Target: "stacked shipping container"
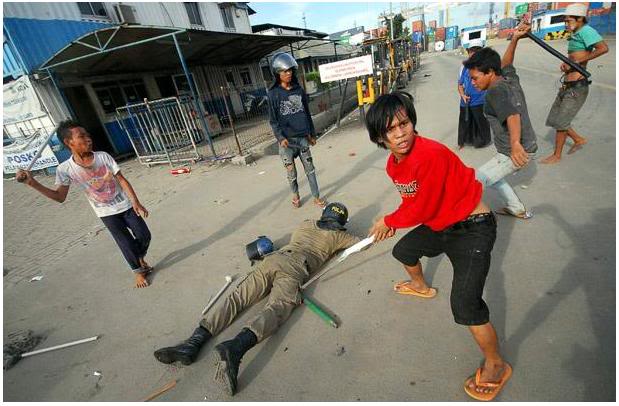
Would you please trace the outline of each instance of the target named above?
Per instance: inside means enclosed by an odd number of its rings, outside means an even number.
[[[446,28],[444,27],[438,27],[440,28],[436,28],[435,35],[435,40],[438,41],[443,41],[447,38],[445,36],[446,32]]]

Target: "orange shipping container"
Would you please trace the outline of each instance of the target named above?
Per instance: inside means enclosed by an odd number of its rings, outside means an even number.
[[[573,4],[578,4],[576,3],[584,4],[588,6],[588,3],[580,2],[554,2],[552,5],[554,10],[558,9],[562,9],[567,7],[568,5]]]
[[[609,14],[611,10],[611,8],[600,8],[596,9],[591,9],[588,11],[588,15],[591,16],[598,16],[602,15]]]
[[[436,29],[435,33],[435,37],[436,41],[444,41],[445,39],[446,30],[445,27],[440,27]]]

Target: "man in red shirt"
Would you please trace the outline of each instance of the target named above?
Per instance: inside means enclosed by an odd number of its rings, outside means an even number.
[[[489,320],[489,310],[482,297],[485,281],[490,265],[491,252],[496,238],[496,218],[481,199],[482,185],[475,177],[474,169],[466,167],[458,157],[444,145],[419,135],[415,130],[416,114],[411,95],[401,92],[395,92],[378,98],[368,111],[366,122],[371,142],[391,151],[386,169],[402,198],[402,203],[396,211],[378,220],[370,230],[377,242],[393,236],[396,229],[414,227],[394,246],[393,254],[404,266],[411,279],[396,284],[394,288],[397,293],[429,298],[436,296],[436,289],[429,287],[424,279],[420,257],[433,257],[445,253],[452,263],[454,272],[450,300],[455,323],[468,326],[485,357],[484,365],[465,381],[464,390],[472,397],[479,400],[493,400],[511,376],[512,368],[499,354],[496,331]]]

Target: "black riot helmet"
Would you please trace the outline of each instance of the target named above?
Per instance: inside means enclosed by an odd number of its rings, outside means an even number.
[[[335,203],[330,203],[324,208],[320,219],[317,223],[318,227],[323,229],[334,230],[347,230],[344,226],[348,220],[348,211],[345,205],[341,203],[333,202]]]

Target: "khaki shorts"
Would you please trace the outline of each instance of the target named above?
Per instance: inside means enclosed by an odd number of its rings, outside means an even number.
[[[563,88],[559,91],[548,115],[545,125],[553,128],[559,131],[566,131],[571,127],[571,123],[573,119],[584,104],[587,98],[589,90],[589,85],[577,85],[567,88]]]

